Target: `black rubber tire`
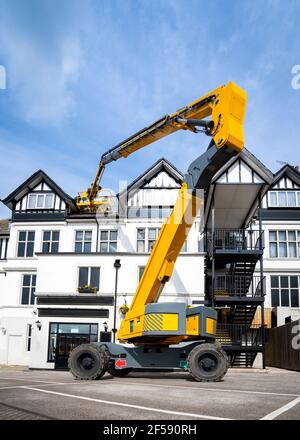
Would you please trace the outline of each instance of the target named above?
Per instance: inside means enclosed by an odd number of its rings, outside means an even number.
[[[229,363],[227,356],[225,352],[220,345],[211,343],[203,343],[196,346],[190,353],[188,357],[189,368],[189,372],[193,379],[200,382],[218,382],[223,378],[227,371]]]
[[[124,377],[128,375],[132,370],[132,368],[116,369],[115,367],[109,366],[107,370],[108,373],[114,377]]]
[[[92,344],[81,344],[73,349],[69,356],[68,362],[68,366],[70,371],[75,378],[81,380],[93,380],[100,379],[105,373],[107,371],[108,363],[107,357],[102,347],[98,347]]]
[[[102,345],[100,348],[102,349],[105,356],[106,366],[107,364],[107,368],[108,370],[110,359],[110,353],[107,347],[108,346]]]

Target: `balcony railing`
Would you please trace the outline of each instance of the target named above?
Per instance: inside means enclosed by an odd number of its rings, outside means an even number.
[[[210,254],[212,254],[213,250],[219,249],[220,250],[237,250],[241,251],[243,250],[247,251],[252,250],[263,250],[264,246],[264,231],[260,230],[232,229],[216,229],[213,233],[210,231],[207,232],[207,249]]]
[[[226,324],[221,324],[217,323],[217,340],[220,344],[230,346],[258,347],[263,345],[264,338],[265,326],[257,325],[253,325],[250,327],[246,325]]]
[[[265,295],[265,277],[261,278],[260,276],[244,275],[216,275],[214,282],[214,296],[227,296],[250,297],[260,297]]]

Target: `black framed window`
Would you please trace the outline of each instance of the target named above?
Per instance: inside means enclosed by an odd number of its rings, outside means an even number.
[[[100,252],[103,253],[112,252],[117,252],[117,248],[118,232],[117,230],[101,230],[100,233]]]
[[[90,230],[79,230],[75,232],[75,253],[87,253],[91,252],[92,244],[92,231]]]
[[[17,256],[20,257],[33,257],[34,253],[34,251],[35,231],[19,231],[18,240],[18,245]]]
[[[300,302],[299,298],[299,294],[300,280],[298,275],[271,275],[271,303],[272,307],[294,307],[298,308]]]
[[[60,231],[52,230],[48,230],[43,232],[42,252],[45,253],[58,253],[59,247],[59,245]]]
[[[57,341],[60,334],[75,335],[87,335],[90,342],[98,342],[98,323],[59,323],[55,322],[49,324],[49,333],[48,356],[48,362],[53,362],[55,361]]]
[[[95,291],[99,291],[100,277],[100,267],[79,267],[78,289],[83,289],[89,287]]]
[[[24,274],[22,277],[22,291],[21,304],[28,305],[33,305],[35,302],[36,279],[36,274]]]
[[[27,334],[26,349],[27,351],[31,351],[31,347],[32,331],[32,324],[28,324],[27,327]]]

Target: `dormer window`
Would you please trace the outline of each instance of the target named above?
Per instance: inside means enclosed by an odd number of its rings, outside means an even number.
[[[269,207],[300,207],[300,191],[293,191],[289,190],[285,191],[286,190],[280,191],[270,191],[268,195],[269,195]]]
[[[54,194],[52,193],[36,193],[38,194],[31,193],[28,197],[27,209],[53,209],[54,201]]]

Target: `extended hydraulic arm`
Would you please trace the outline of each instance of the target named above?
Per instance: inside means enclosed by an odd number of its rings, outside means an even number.
[[[83,192],[77,200],[77,205],[79,209],[95,211],[98,205],[104,203],[95,201],[100,188],[99,184],[106,165],[111,162],[126,157],[132,153],[160,139],[181,129],[197,132],[199,126],[205,134],[211,137],[217,147],[220,148],[225,145],[232,148],[236,151],[240,151],[243,147],[243,127],[240,115],[244,113],[245,105],[245,94],[234,82],[229,82],[226,86],[224,85],[218,88],[188,105],[180,109],[171,115],[167,115],[120,143],[102,155],[94,180],[90,188]],[[208,116],[212,119],[207,120]]]
[[[120,377],[129,374],[132,369],[174,369],[188,370],[194,379],[200,381],[221,381],[228,369],[228,359],[226,353],[218,344],[214,344],[216,335],[217,311],[212,308],[202,306],[188,307],[185,302],[157,302],[164,286],[171,276],[177,258],[203,202],[203,193],[209,186],[214,175],[225,163],[242,150],[244,146],[243,123],[246,104],[246,93],[233,83],[229,83],[169,116],[165,117],[121,143],[103,155],[92,188],[86,192],[86,200],[81,199],[82,206],[92,209],[96,207],[95,197],[98,191],[100,179],[106,164],[121,157],[125,157],[137,150],[179,129],[188,129],[194,131],[199,127],[212,138],[208,150],[191,163],[186,174],[172,213],[161,229],[138,286],[129,310],[121,322],[117,337],[120,342],[129,342],[135,345],[104,342],[83,344],[75,348],[70,355],[69,366],[73,375],[81,379],[94,379],[102,377],[107,370],[112,376]],[[211,115],[211,120],[204,119]]]
[[[229,160],[243,149],[244,144],[243,125],[246,102],[246,94],[236,86],[230,83],[231,96],[224,107],[224,113],[218,116],[221,131],[226,126],[226,143],[221,142],[218,135],[219,145],[213,140],[207,151],[196,159],[190,166],[186,175],[173,210],[169,218],[162,227],[149,259],[145,268],[129,310],[122,322],[117,336],[119,340],[137,343],[160,338],[160,344],[177,343],[188,338],[199,337],[199,332],[195,335],[187,331],[188,325],[185,312],[161,313],[161,305],[155,306],[166,283],[171,278],[176,260],[198,213],[203,200],[203,191],[208,188],[215,173]],[[178,318],[184,314],[184,326],[181,318],[181,326]],[[171,306],[174,312],[174,305]]]
[[[79,206],[96,207],[95,198],[99,188],[99,182],[106,164],[128,155],[149,144],[180,129],[185,129],[197,131],[197,127],[201,127],[204,132],[212,138],[209,148],[191,164],[186,174],[176,203],[169,219],[162,227],[143,274],[128,312],[122,322],[117,336],[120,340],[138,343],[154,336],[159,336],[162,343],[179,342],[190,336],[179,324],[178,318],[181,314],[186,320],[186,313],[163,313],[153,310],[154,305],[158,300],[165,284],[170,279],[177,258],[203,202],[202,192],[207,189],[215,173],[232,157],[237,154],[243,149],[244,143],[243,123],[246,104],[246,93],[231,81],[226,86],[222,86],[171,115],[166,116],[122,142],[103,155],[92,186],[88,192],[88,197],[83,201],[79,201]],[[153,334],[153,328],[160,329],[158,335]],[[188,328],[185,322],[184,329]],[[151,314],[148,307],[152,308]]]

